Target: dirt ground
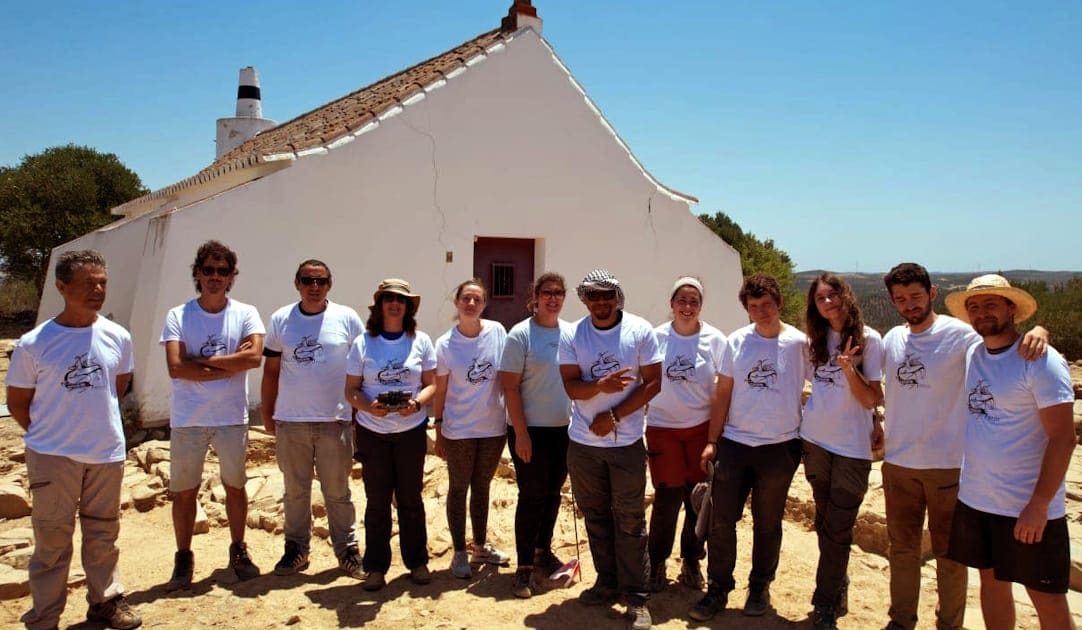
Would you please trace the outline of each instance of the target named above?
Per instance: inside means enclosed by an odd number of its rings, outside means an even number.
[[[622,607],[586,608],[575,599],[595,578],[581,520],[578,525],[583,579],[567,589],[553,586],[525,601],[509,594],[514,567],[484,567],[468,580],[457,579],[449,573],[450,546],[442,500],[446,490],[445,466],[430,455],[425,493],[433,583],[422,587],[410,583],[396,551],[385,589],[372,594],[338,570],[328,541],[314,537],[310,568],[297,576],[277,577],[270,572],[282,552],[283,538],[260,529],[248,529],[247,538],[253,559],[267,575],[242,583],[227,568],[228,531],[215,523],[207,534],[195,536],[193,545],[196,561],[195,582],[189,594],[166,593],[162,586],[169,577],[175,549],[168,502],[146,512],[124,509],[120,537],[120,572],[130,600],[149,628],[329,628],[368,625],[392,628],[547,628],[622,627]],[[761,619],[740,616],[750,558],[751,530],[749,516],[739,526],[738,590],[733,593],[727,611],[708,624],[693,622],[685,613],[701,594],[673,582],[649,602],[656,628],[722,627],[764,629],[808,627],[818,551],[807,508],[811,494],[800,470],[790,492],[795,508],[785,526],[781,563],[772,591],[772,610]],[[854,547],[850,564],[849,615],[839,620],[840,628],[879,629],[888,622],[888,571],[885,557]],[[513,514],[517,491],[513,479],[498,477],[493,481],[489,539],[502,549],[513,552]],[[0,478],[23,472],[21,431],[12,419],[0,419]],[[569,500],[558,519],[555,550],[562,559],[575,558],[575,528]],[[935,586],[934,565],[924,566],[919,628],[934,628]],[[61,627],[94,628],[85,622],[85,585],[71,588]],[[14,627],[30,603],[29,596],[0,601],[0,627]],[[268,437],[253,429],[253,468],[274,469]],[[982,628],[975,574],[971,575],[966,628]],[[1039,628],[1035,614],[1022,591],[1017,592],[1018,628]],[[877,466],[865,506],[874,514],[882,515],[882,493]],[[1082,461],[1077,454],[1069,476],[1068,490],[1082,497]],[[0,521],[0,536],[14,528],[30,528],[30,517]],[[360,521],[365,498],[360,480],[351,481]],[[1074,591],[1070,595],[1077,622],[1082,623],[1082,598]],[[1082,502],[1070,499],[1070,521],[1078,523]],[[673,579],[679,571],[678,560],[671,559],[668,572]],[[79,571],[78,533],[73,571]],[[0,352],[0,378],[7,366]],[[363,542],[363,521],[358,533]]]

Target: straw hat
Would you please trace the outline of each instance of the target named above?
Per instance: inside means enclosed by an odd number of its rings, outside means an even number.
[[[1001,296],[1015,305],[1015,323],[1019,323],[1034,315],[1037,310],[1036,300],[1026,291],[1011,286],[1007,279],[997,274],[986,274],[972,280],[964,291],[956,291],[949,294],[945,299],[946,305],[951,315],[969,323],[965,305],[966,300],[971,296],[988,294]]]
[[[381,296],[385,293],[391,293],[405,296],[411,300],[416,314],[421,299],[419,295],[412,293],[410,284],[406,280],[395,278],[389,278],[381,281],[377,289],[373,295],[373,303],[378,304]]]

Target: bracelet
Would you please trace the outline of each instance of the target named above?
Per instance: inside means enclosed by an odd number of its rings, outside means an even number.
[[[441,417],[435,417],[433,421],[433,425],[438,425],[442,424],[444,419]]]
[[[615,410],[615,407],[609,409],[609,413],[614,425],[619,424],[620,420],[618,415]]]

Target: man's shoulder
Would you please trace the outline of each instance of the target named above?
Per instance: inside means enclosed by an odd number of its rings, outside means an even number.
[[[272,324],[274,323],[283,321],[289,319],[294,313],[298,313],[297,302],[292,302],[294,303],[287,304],[275,310],[272,314],[270,320]]]
[[[229,311],[246,314],[253,314],[258,317],[258,310],[254,305],[246,303],[230,298],[229,299],[226,306],[226,310]]]
[[[623,314],[622,326],[631,327],[641,330],[652,332],[654,331],[654,327],[649,321],[642,317],[625,311]]]
[[[799,344],[801,345],[807,343],[807,337],[805,333],[797,328],[789,324],[783,322],[782,326],[782,330],[779,336],[779,341],[790,345]]]
[[[114,336],[122,340],[131,341],[131,334],[124,326],[104,316],[99,316],[94,323],[93,326],[109,335]]]
[[[750,323],[735,330],[727,337],[730,342],[738,343],[743,341],[754,334],[755,330],[755,325]]]

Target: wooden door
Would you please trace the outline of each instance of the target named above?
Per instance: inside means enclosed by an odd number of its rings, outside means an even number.
[[[534,239],[477,237],[474,244],[474,275],[483,281],[488,290],[488,303],[483,316],[488,319],[500,321],[507,329],[528,316],[526,306],[534,276]]]

